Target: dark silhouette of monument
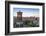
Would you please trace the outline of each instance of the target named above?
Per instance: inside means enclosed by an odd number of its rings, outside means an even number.
[[[17,19],[18,21],[22,21],[22,13],[19,9],[19,12],[17,12]]]

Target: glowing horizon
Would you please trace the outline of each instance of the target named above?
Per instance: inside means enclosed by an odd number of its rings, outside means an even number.
[[[19,12],[19,9],[22,13],[23,11],[22,16],[23,17],[28,17],[32,16],[39,17],[39,9],[37,8],[13,8],[13,16],[17,16],[17,12]]]

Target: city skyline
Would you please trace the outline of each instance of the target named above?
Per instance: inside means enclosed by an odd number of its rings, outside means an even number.
[[[17,16],[17,12],[21,11],[22,13],[23,11],[22,17],[28,17],[32,16],[39,17],[39,9],[37,8],[13,8],[13,16]]]

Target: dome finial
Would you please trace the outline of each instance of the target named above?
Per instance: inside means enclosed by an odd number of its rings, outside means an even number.
[[[21,10],[18,11],[21,12]]]

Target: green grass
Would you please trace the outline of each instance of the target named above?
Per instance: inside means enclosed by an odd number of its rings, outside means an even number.
[[[30,27],[39,27],[39,25],[35,25],[37,24],[32,22],[34,21],[29,20],[31,21],[27,20],[23,23],[26,23],[24,24]]]

